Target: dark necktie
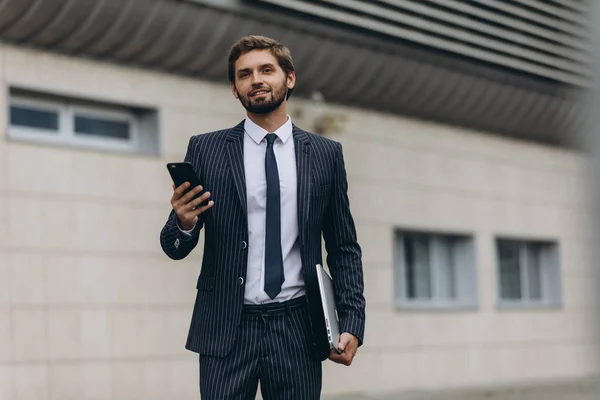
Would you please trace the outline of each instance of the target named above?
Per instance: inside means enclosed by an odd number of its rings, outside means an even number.
[[[280,189],[278,169],[273,148],[273,144],[277,136],[272,133],[266,134],[267,146],[265,160],[266,182],[266,226],[265,249],[265,283],[264,290],[272,300],[280,293],[282,284],[284,280],[283,262],[281,246],[281,223],[280,200]]]

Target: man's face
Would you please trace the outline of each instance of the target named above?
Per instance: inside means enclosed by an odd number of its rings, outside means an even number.
[[[295,75],[292,71],[287,77],[285,73],[278,64],[277,60],[267,48],[263,50],[254,50],[242,55],[235,63],[235,84],[232,84],[232,90],[235,97],[238,98],[246,110],[251,113],[258,114],[265,114],[274,111],[286,100],[287,90],[294,87],[295,79]]]

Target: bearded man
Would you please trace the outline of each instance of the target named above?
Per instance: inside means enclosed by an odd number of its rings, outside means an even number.
[[[202,399],[255,399],[259,382],[263,399],[319,399],[322,385],[322,362],[328,359],[349,366],[363,340],[365,325],[365,306],[361,252],[349,203],[347,179],[341,144],[305,131],[294,125],[285,109],[296,82],[295,69],[289,49],[271,38],[260,36],[248,36],[241,39],[231,49],[228,60],[228,73],[232,92],[246,110],[247,117],[235,127],[191,137],[185,158],[193,167],[202,185],[186,193],[189,183],[173,188],[172,209],[160,236],[161,249],[172,259],[179,260],[187,256],[198,243],[200,230],[205,229],[203,260],[197,283],[197,293],[186,348],[199,354],[200,394]],[[336,351],[330,348],[325,329],[315,266],[323,263],[321,237],[325,240],[327,264],[333,280],[341,333]],[[207,191],[202,196],[193,199],[203,188]]]

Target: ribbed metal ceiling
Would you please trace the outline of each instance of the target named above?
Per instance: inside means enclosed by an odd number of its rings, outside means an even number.
[[[589,32],[589,6],[581,0],[430,0],[426,1],[418,0],[254,0],[260,3],[268,3],[340,23],[394,37],[421,45],[475,59],[492,64],[579,86],[588,86],[590,77],[590,58],[588,46]]]
[[[324,23],[320,19],[299,17],[288,9],[266,5],[265,1],[208,0],[0,0],[0,40],[72,55],[159,70],[227,83],[226,58],[231,45],[246,34],[262,34],[274,37],[291,47],[298,74],[298,85],[294,95],[308,96],[314,91],[320,91],[327,101],[454,124],[539,142],[572,145],[574,135],[585,121],[578,82],[523,72],[514,66],[508,68],[489,62],[473,62],[473,57],[459,57],[450,52],[432,51],[423,46],[407,45],[405,40],[365,35],[363,30]],[[546,47],[547,57],[564,57],[564,64],[546,62],[547,71],[580,80],[586,75],[575,67],[585,65],[585,48],[576,36],[567,35],[564,30],[555,34],[553,43],[562,40],[564,46],[551,50]],[[432,1],[413,2],[413,8],[436,2],[438,14],[443,3],[472,7],[485,1]],[[394,1],[395,18],[405,18],[398,5],[407,1]],[[479,31],[498,28],[491,23],[484,29],[482,20],[476,20]],[[343,1],[347,10],[360,2]],[[510,35],[519,36],[516,31],[504,30],[504,36]],[[551,7],[557,10],[556,4],[574,2],[556,0]],[[519,52],[535,51],[523,44]],[[514,51],[510,57],[517,58],[517,45],[513,43]],[[575,15],[572,6],[570,12],[565,8],[562,14]],[[528,22],[530,27],[540,30],[547,29]],[[517,19],[504,14],[505,18],[517,23]],[[563,24],[576,28],[570,21]],[[499,5],[510,2],[493,1]]]

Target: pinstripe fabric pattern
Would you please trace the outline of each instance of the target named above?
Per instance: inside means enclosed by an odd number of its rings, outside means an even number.
[[[220,399],[254,399],[257,392],[257,386],[260,379],[261,392],[265,400],[300,399],[304,400],[319,399],[322,383],[322,363],[312,354],[308,310],[304,307],[272,316],[250,315],[243,315],[233,351],[225,358],[200,355],[200,392],[202,400]]]
[[[197,284],[197,294],[185,348],[206,356],[225,357],[234,348],[241,320],[247,262],[247,246],[248,236],[245,181],[243,161],[243,121],[233,128],[195,136],[190,139],[185,160],[190,161],[215,202],[214,206],[204,213],[189,238],[177,228],[175,212],[171,212],[160,234],[161,248],[171,259],[179,260],[187,256],[197,245],[200,229],[206,229],[202,265]],[[314,264],[322,263],[321,234],[326,241],[327,261],[334,283],[342,332],[353,333],[362,345],[365,321],[365,300],[363,296],[363,280],[361,254],[349,206],[346,175],[341,144],[304,131],[293,126],[298,179],[298,221],[303,275],[306,287],[313,347],[319,360],[327,359],[329,353]]]

